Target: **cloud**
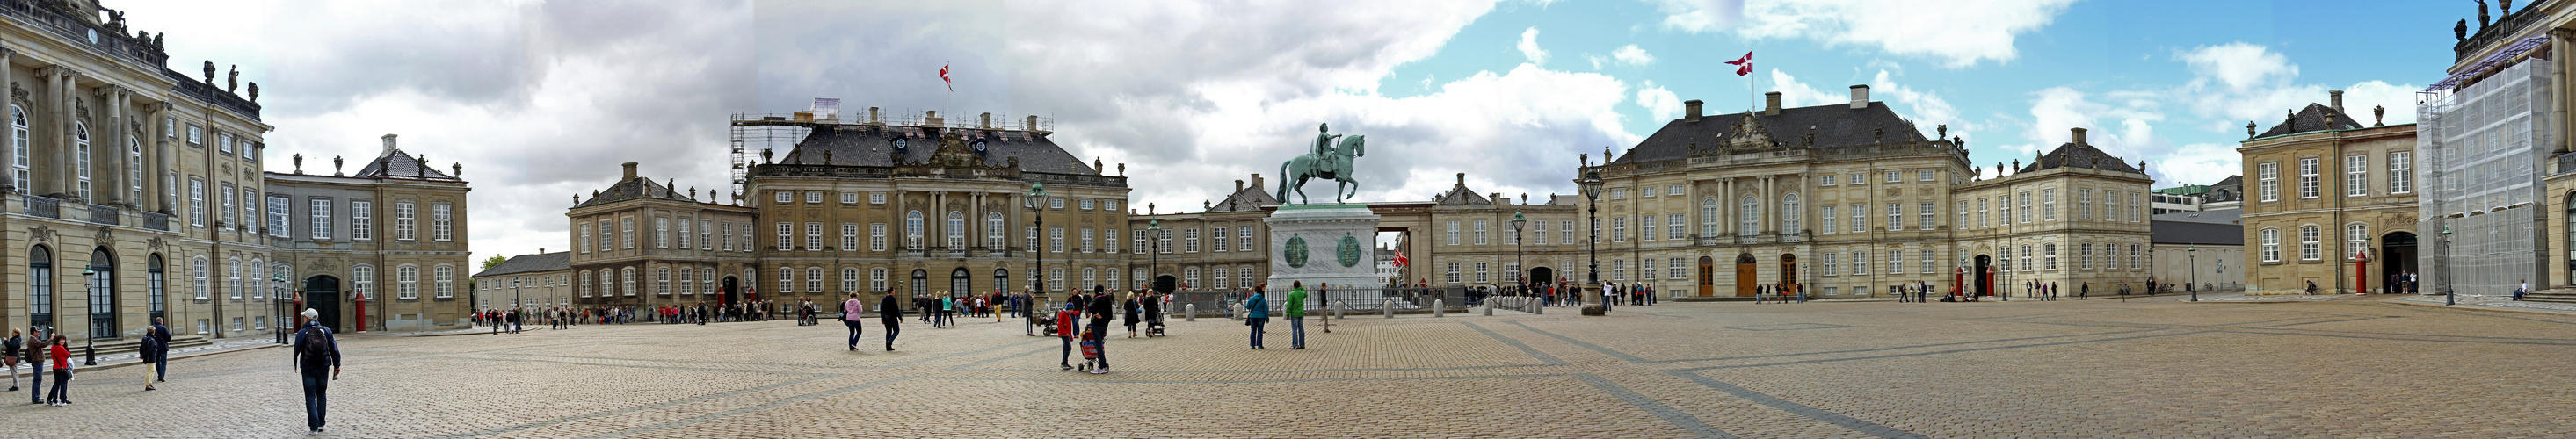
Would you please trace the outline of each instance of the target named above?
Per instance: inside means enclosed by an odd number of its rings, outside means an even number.
[[[574,195],[605,188],[618,177],[615,161],[640,160],[646,174],[713,192],[726,185],[724,121],[729,110],[753,110],[754,48],[751,5],[737,0],[641,4],[571,1],[486,2],[394,1],[357,3],[304,0],[248,2],[118,1],[136,29],[168,34],[174,68],[192,72],[200,59],[241,66],[245,79],[261,83],[264,121],[278,128],[265,136],[272,157],[304,154],[306,173],[330,173],[330,157],[345,157],[351,173],[379,154],[378,136],[399,133],[405,151],[425,155],[442,169],[459,162],[474,190],[467,196],[475,258],[569,248],[564,212]],[[288,160],[271,160],[269,172],[292,172]]]
[[[1677,118],[1682,112],[1684,108],[1676,94],[1650,80],[1639,86],[1634,103],[1649,110],[1650,121],[1667,121]]]
[[[1530,63],[1544,65],[1548,57],[1548,52],[1538,47],[1536,39],[1539,32],[1534,26],[1525,30],[1516,46],[1517,49]]]
[[[1850,100],[1848,92],[1840,94],[1829,93],[1800,82],[1791,75],[1777,69],[1771,69],[1772,90],[1782,93],[1783,108],[1789,108],[1822,105],[1833,103],[1848,103]]]
[[[1777,38],[1807,38],[1833,45],[1846,44],[1873,47],[1892,54],[1921,56],[1937,60],[1946,67],[1960,68],[1986,61],[2010,61],[2016,58],[2015,36],[2044,27],[2075,0],[2047,0],[1976,2],[1893,2],[1870,0],[1761,1],[1742,5],[1742,24],[1734,29],[1741,36],[1754,40]],[[1706,8],[1670,7],[1679,1],[1666,1],[1659,10],[1667,14],[1666,27],[1693,32],[1716,31],[1716,20],[1698,17]],[[1693,24],[1676,26],[1676,21]]]
[[[2174,58],[2184,63],[2193,77],[2172,94],[2187,103],[2194,114],[2209,119],[2204,128],[2223,133],[2241,133],[2244,122],[2256,122],[2258,132],[2279,124],[2285,113],[2313,103],[2324,104],[2330,102],[2329,85],[2296,83],[2300,69],[2285,56],[2264,46],[2241,42],[2202,46],[2175,52]],[[2410,85],[2394,85],[2376,80],[2347,85],[2345,108],[2357,122],[2372,123],[2371,107],[2390,107],[2385,122],[2391,124],[2410,123],[2415,120],[2412,94],[2421,87]]]
[[[1612,52],[1612,57],[1622,64],[1633,66],[1643,66],[1652,64],[1657,60],[1654,56],[1636,45],[1632,44],[1618,48]]]
[[[1981,126],[1963,120],[1955,107],[1933,92],[1908,87],[1893,80],[1893,75],[1888,70],[1880,70],[1870,83],[1872,99],[1893,103],[1890,107],[1902,116],[1914,121],[1921,127],[1935,127],[1939,125],[1949,125],[1951,135],[1965,138],[1965,133]],[[1938,135],[1937,131],[1922,133],[1927,137]]]
[[[1659,13],[1666,14],[1660,24],[1662,28],[1694,33],[1702,33],[1714,31],[1738,23],[1742,18],[1744,6],[1742,0],[1647,0],[1646,2],[1655,5]]]

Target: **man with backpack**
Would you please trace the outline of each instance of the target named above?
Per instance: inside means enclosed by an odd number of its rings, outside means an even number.
[[[308,417],[309,435],[319,435],[325,428],[324,415],[327,404],[327,388],[330,381],[335,380],[340,370],[341,357],[331,330],[318,322],[319,312],[309,308],[300,313],[307,319],[305,326],[296,333],[293,352],[293,364],[301,373],[305,405]],[[324,367],[329,370],[326,376]]]

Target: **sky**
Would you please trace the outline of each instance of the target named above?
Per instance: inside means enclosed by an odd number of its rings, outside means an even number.
[[[1304,151],[1317,125],[1369,137],[1370,154],[1357,162],[1360,201],[1427,200],[1465,176],[1469,189],[1544,202],[1550,194],[1572,194],[1577,154],[1624,150],[1681,114],[1683,100],[1702,100],[1711,114],[1758,107],[1760,91],[1780,91],[1790,107],[1848,102],[1848,85],[1870,84],[1872,95],[1928,131],[1939,124],[1966,141],[1981,172],[2069,141],[2069,128],[2089,128],[2089,142],[2129,161],[2146,161],[2158,187],[2212,183],[2236,173],[2247,121],[2267,129],[2286,112],[2346,89],[2345,106],[2357,116],[2384,106],[2389,125],[2413,122],[2412,92],[2440,79],[2451,62],[2451,23],[2477,14],[2471,2],[2122,0],[1718,0],[894,1],[540,1],[102,0],[140,30],[167,35],[173,65],[239,66],[246,81],[261,83],[270,158],[302,154],[315,174],[335,155],[360,163],[376,156],[378,136],[399,133],[404,150],[464,166],[474,258],[568,248],[564,213],[573,199],[615,183],[621,161],[639,161],[642,175],[708,191],[728,186],[727,118],[806,110],[814,98],[842,98],[845,113],[939,111],[952,120],[988,112],[1012,122],[1031,114],[1051,120],[1054,140],[1075,156],[1126,165],[1134,205],[1156,204],[1159,212],[1196,211],[1256,172],[1275,182],[1277,163]],[[1750,76],[1723,63],[1753,53]],[[292,171],[288,160],[269,160],[269,172]]]

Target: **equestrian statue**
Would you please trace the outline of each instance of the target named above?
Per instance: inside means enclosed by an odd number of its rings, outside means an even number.
[[[1358,185],[1352,171],[1355,158],[1365,155],[1364,136],[1329,134],[1328,124],[1319,124],[1319,133],[1311,148],[1310,153],[1298,156],[1283,163],[1279,188],[1275,197],[1286,203],[1292,190],[1299,196],[1298,204],[1310,204],[1301,187],[1310,179],[1328,179],[1336,182],[1334,202],[1341,205],[1347,197],[1356,195]]]

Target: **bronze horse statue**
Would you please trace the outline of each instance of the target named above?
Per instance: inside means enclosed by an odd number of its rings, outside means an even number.
[[[1308,179],[1329,179],[1336,182],[1335,201],[1339,205],[1349,196],[1356,195],[1357,185],[1352,172],[1352,162],[1358,157],[1365,155],[1364,135],[1346,135],[1339,139],[1338,144],[1325,155],[1302,154],[1283,163],[1281,171],[1281,185],[1275,197],[1286,203],[1292,188],[1299,198],[1300,204],[1307,204],[1307,196],[1301,189]]]

